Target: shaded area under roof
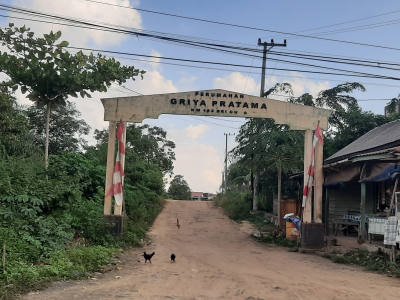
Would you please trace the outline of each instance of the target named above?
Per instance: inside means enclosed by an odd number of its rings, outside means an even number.
[[[385,124],[370,131],[356,140],[333,155],[325,160],[323,164],[328,164],[343,160],[351,157],[356,155],[368,153],[398,146],[400,145],[400,119],[392,122]]]

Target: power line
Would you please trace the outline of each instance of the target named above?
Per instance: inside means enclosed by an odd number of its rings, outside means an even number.
[[[185,16],[154,11],[150,10],[128,7],[120,5],[107,3],[102,2],[93,0],[86,0],[84,1],[91,2],[106,5],[112,6],[141,11],[149,13],[163,15],[173,17],[180,18],[202,22],[204,22],[221,25],[233,27],[253,30],[269,32],[300,37],[312,38],[326,41],[330,41],[350,44],[371,47],[386,49],[393,50],[400,50],[400,48],[381,46],[370,44],[354,42],[325,38],[307,35],[292,33],[270,30],[248,26],[241,25],[222,22],[203,19]]]
[[[281,55],[291,57],[306,59],[318,60],[323,59],[331,60],[331,59],[340,61],[341,60],[347,63],[348,62],[355,62],[370,63],[379,65],[383,64],[385,65],[389,65],[400,66],[400,64],[399,63],[369,60],[367,59],[354,59],[341,58],[329,56],[315,55],[311,55],[296,53],[282,53],[274,51],[270,51],[269,54],[276,55]],[[368,66],[375,67],[377,66],[369,65]],[[335,62],[337,61],[333,61],[331,62]],[[321,60],[324,61],[326,60]],[[353,64],[356,65],[358,64]]]
[[[223,119],[216,117],[209,116],[209,118],[215,119],[221,121],[232,122],[239,123],[243,123],[242,121],[238,121],[232,120]]]
[[[192,68],[198,68],[202,69],[219,71],[232,72],[241,72],[241,70],[237,70],[217,68],[208,67],[191,65],[175,63],[171,63],[159,61],[152,61],[141,59],[137,59],[129,57],[115,56],[109,56],[111,57],[125,60],[140,61],[140,62],[153,63],[169,65],[176,66],[180,66]],[[343,80],[337,80],[329,78],[325,78],[307,77],[291,75],[271,73],[272,74],[265,74],[267,75],[280,77],[284,77],[304,79],[322,80],[336,82],[346,82]],[[400,88],[400,86],[398,85],[379,84],[367,82],[363,82],[357,81],[360,83],[364,85],[370,85],[382,87],[389,87]],[[260,75],[259,72],[247,72],[253,74]]]
[[[398,80],[398,78],[395,78],[378,75],[351,71],[345,70],[341,70],[339,71],[352,72],[356,74],[366,74],[369,76],[360,76],[358,77],[376,78],[389,79],[393,79]],[[293,71],[302,72],[326,74],[335,75],[346,76],[350,76],[352,75],[344,74],[336,74],[332,73],[314,72],[312,71],[294,70],[285,69],[269,68],[274,70]],[[229,64],[223,64],[225,65],[229,65],[243,67],[250,67],[248,66],[237,65]],[[107,52],[105,51],[97,50],[93,49],[85,49],[88,50],[92,51]],[[286,63],[291,63],[298,64],[300,63],[284,61]],[[198,62],[200,63],[200,61],[184,60],[185,61]],[[317,67],[322,67],[320,66],[308,65],[306,66]],[[213,62],[201,62],[202,63],[209,63],[214,64]],[[155,57],[153,56],[146,56],[149,57]],[[124,53],[127,55],[131,55],[129,54]],[[123,53],[121,53],[121,54],[125,54]],[[164,58],[167,59],[169,58]]]
[[[210,123],[211,124],[222,127],[234,129],[241,129],[239,128],[233,127],[219,124],[211,122],[194,117],[190,115],[187,116],[191,116],[189,117],[199,120],[202,122]],[[188,122],[190,122],[189,120],[183,119],[172,117],[169,115],[163,115],[163,117],[176,119]]]
[[[256,52],[261,52],[257,49],[251,48],[236,47],[218,44],[214,44],[197,42],[197,44],[192,44],[195,42],[188,40],[174,39],[163,36],[159,36],[151,34],[145,34],[141,32],[124,31],[113,28],[108,28],[101,26],[101,30],[109,29],[107,30],[116,33],[120,33],[134,35],[140,35],[146,38],[155,39],[161,39],[165,42],[169,42],[185,44],[187,46],[198,47],[225,52],[236,55],[249,56],[255,58],[261,59],[261,57],[239,52],[223,50],[224,49],[217,49],[210,46],[242,50]],[[333,57],[321,56],[319,58],[315,58],[315,56],[290,53],[280,53],[279,55],[295,58],[314,60],[335,63],[340,63],[344,64],[385,69],[400,71],[400,69],[390,68],[379,65],[368,65],[364,63],[388,64],[389,63],[375,61],[355,60],[337,58]],[[87,27],[86,26],[99,26],[99,25],[85,22],[85,26],[78,26],[71,24],[59,23],[15,17],[15,18],[28,20],[38,22],[42,22],[62,25],[85,28],[89,29],[100,30],[99,28]],[[298,64],[302,65],[302,63],[281,60],[282,63],[293,64]],[[311,65],[309,66],[328,69],[333,69],[327,67]],[[57,18],[57,16],[51,16],[45,15],[46,17]],[[67,20],[71,22],[79,22],[76,20]],[[355,71],[341,70],[347,72],[353,72]],[[271,51],[271,54],[275,54],[276,52]],[[394,63],[390,65],[400,65]],[[4,17],[10,17],[8,16],[0,15]],[[119,25],[110,25],[114,27]],[[354,61],[358,63],[350,63]],[[271,60],[275,60],[272,57]],[[160,33],[165,35],[165,33]]]
[[[345,24],[352,23],[364,20],[378,17],[382,16],[396,13],[400,12],[400,10],[396,10],[391,12],[380,14],[368,17],[366,17],[350,21],[343,22],[329,25],[305,30],[299,31],[294,33],[299,33],[304,32],[316,30],[325,28],[337,26]],[[279,37],[278,35],[277,37]]]
[[[352,74],[343,74],[323,72],[312,71],[287,69],[269,68],[268,69],[280,70],[285,71],[291,71],[308,73],[321,74],[336,75],[343,76],[362,77],[371,78],[384,79],[399,80],[399,78],[392,77],[379,75],[353,71],[339,69],[319,66],[301,63],[287,61],[281,60],[276,60],[286,63],[301,65],[311,67],[323,68],[338,71],[354,73]],[[220,63],[214,62],[209,62],[194,60],[182,59],[162,57],[158,57],[145,55],[136,54],[120,52],[104,50],[98,50],[89,48],[75,47],[68,46],[64,48],[66,48],[93,51],[108,53],[113,53],[125,55],[133,55],[145,57],[158,58],[181,61],[190,62],[203,63],[224,65],[231,66],[244,67],[248,68],[250,66],[235,64]],[[228,51],[237,54],[241,54],[245,55],[246,54],[236,52]],[[260,68],[259,66],[254,68]],[[215,49],[216,48],[210,48]]]
[[[195,68],[232,72],[242,72],[239,70],[233,70],[217,68],[205,67],[201,66],[187,65],[174,63],[170,63],[157,61],[151,61],[139,59],[135,59],[126,57],[113,56],[113,57],[122,59],[139,61],[151,63],[159,63],[177,66],[181,66]],[[342,80],[338,80],[322,78],[305,77],[299,76],[288,75],[274,74],[274,76],[307,79],[324,80],[340,82],[345,82]],[[321,73],[319,74],[332,74],[330,73],[316,72],[297,70],[280,69],[274,68],[268,68],[266,69],[278,70],[298,72]],[[71,48],[90,51],[101,52],[105,52],[109,53],[113,51],[100,50],[85,48],[71,47],[67,47]],[[373,83],[359,82],[365,85],[383,86],[390,87],[400,87],[400,86],[393,85],[379,84]],[[160,57],[144,55],[137,54],[139,56],[143,56],[156,58],[160,58]],[[116,52],[114,53],[119,53],[123,55],[136,55],[136,54],[132,54]],[[347,74],[333,74],[335,75],[348,76],[352,76]],[[257,72],[248,72],[254,74],[260,74]],[[359,76],[362,77],[371,78],[366,76]],[[242,66],[245,67],[254,67],[252,66]],[[260,68],[259,66],[254,68]],[[271,73],[266,75],[272,75]],[[189,59],[185,61],[190,61]],[[196,62],[201,62],[200,60]],[[206,61],[202,63],[207,63]],[[228,63],[224,65],[229,65]]]
[[[111,57],[118,58],[127,60],[131,60],[152,63],[157,63],[171,65],[176,66],[180,66],[192,68],[198,68],[203,69],[220,71],[233,72],[241,72],[240,70],[224,69],[199,66],[181,64],[164,62],[158,61],[151,61],[139,59],[129,58],[125,57],[113,56]],[[268,75],[280,77],[286,77],[293,78],[308,79],[321,80],[337,82],[344,82],[343,80],[339,80],[323,78],[307,77],[290,75],[282,74],[265,74]],[[378,86],[391,87],[400,88],[400,86],[396,85],[376,84],[374,83],[358,82],[364,85],[371,85]],[[259,72],[247,72],[253,74],[260,75]]]
[[[157,56],[140,54],[115,51],[105,50],[98,50],[90,48],[68,46],[64,48],[76,49],[106,53],[134,56],[153,58],[170,60],[188,62],[200,63],[218,65],[231,66],[248,68],[252,66],[237,64],[225,63],[206,61],[185,59],[166,57]],[[274,70],[287,71],[307,73],[321,74],[334,75],[344,76],[359,77],[372,78],[383,79],[400,80],[400,78],[391,77],[365,73],[357,72],[352,72],[358,74],[343,74],[327,72],[323,72],[306,70],[299,70],[276,68],[266,68],[269,69]],[[261,67],[253,66],[253,68],[263,68]]]
[[[339,29],[322,32],[314,33],[314,36],[321,36],[335,34],[340,33],[344,33],[349,32],[376,28],[385,26],[394,25],[400,23],[400,21],[398,20],[390,20],[392,21],[378,22],[380,23],[369,24],[352,27]],[[305,37],[296,37],[291,40],[299,39],[303,39]]]
[[[62,25],[65,26],[69,26],[89,29],[96,30],[104,30],[104,28],[100,29],[91,27],[79,26],[72,24],[59,23],[41,20],[38,20],[6,15],[0,15],[2,17],[18,19],[31,21]],[[374,63],[383,63],[387,64],[387,62],[378,60],[372,61],[370,59],[360,58],[363,60],[356,60],[363,62],[367,61]],[[151,31],[147,31],[140,29],[130,28],[130,30],[134,30],[133,29],[145,32],[149,32],[156,33],[173,36],[173,34],[164,33]],[[237,48],[232,47],[235,49],[239,49],[243,50],[257,52],[261,52],[257,49],[243,48]],[[202,40],[219,41],[217,40],[213,40],[196,37],[192,37],[188,37],[197,40]],[[129,34],[126,32],[114,31],[118,29],[114,28],[111,32],[125,34]],[[327,58],[336,59],[340,59],[340,57],[347,57],[345,56],[340,56],[334,57],[330,56]],[[320,53],[306,51],[298,51],[301,52],[307,53],[322,54]],[[228,42],[226,43],[245,45],[247,44]],[[110,25],[118,27],[127,28],[122,26],[109,24]],[[136,32],[129,32],[130,35],[136,35]],[[44,17],[56,18],[55,16],[51,16],[48,15]],[[187,37],[189,36],[174,35],[180,37]],[[286,52],[289,54],[296,54],[291,52]],[[285,55],[285,51],[283,51],[282,55]],[[77,22],[71,20],[68,22]],[[97,26],[96,24],[92,24],[93,26]],[[18,14],[22,12],[17,11]],[[26,12],[21,14],[27,14]],[[102,24],[107,24],[106,22]],[[399,65],[398,63],[394,65]],[[273,51],[270,52],[273,53]],[[300,55],[302,54],[297,54]]]

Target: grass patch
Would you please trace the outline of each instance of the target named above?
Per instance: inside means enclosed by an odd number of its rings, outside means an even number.
[[[0,275],[0,299],[12,299],[19,296],[24,293],[32,291],[41,290],[48,287],[49,283],[55,281],[71,279],[80,279],[87,278],[89,273],[100,270],[105,266],[113,261],[112,258],[122,250],[115,248],[107,248],[100,246],[93,247],[78,247],[67,250],[55,252],[51,258],[43,259],[36,264],[32,264],[22,261],[12,261],[6,265],[6,267]]]
[[[232,219],[236,221],[246,220],[250,217],[251,203],[249,200],[249,194],[245,194],[236,192],[229,191],[225,194],[218,194],[216,198],[215,197],[213,201],[216,206],[222,207],[227,215]]]
[[[287,240],[285,236],[279,236],[275,237],[271,236],[261,236],[263,237],[257,239],[262,243],[273,244],[280,246],[291,248],[289,251],[292,252],[297,252],[297,241]]]
[[[365,267],[367,270],[376,272],[394,277],[400,278],[400,260],[398,256],[395,262],[390,262],[389,255],[379,249],[375,252],[369,252],[366,250],[350,251],[343,254],[336,254],[334,253],[325,255],[325,257],[336,263],[351,265],[355,265]]]

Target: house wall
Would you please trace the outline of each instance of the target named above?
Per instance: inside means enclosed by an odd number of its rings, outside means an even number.
[[[344,182],[342,186],[331,186],[327,187],[328,189],[329,213],[329,223],[340,221],[342,220],[343,216],[349,213],[349,211],[353,211],[360,212],[361,194],[361,185],[358,181]],[[372,214],[374,209],[375,197],[375,192],[374,183],[366,183],[366,214]]]

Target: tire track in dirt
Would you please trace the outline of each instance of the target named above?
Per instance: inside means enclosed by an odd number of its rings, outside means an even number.
[[[23,299],[39,299],[43,300],[58,299],[62,300],[71,299],[193,299],[199,300],[234,299],[258,300],[263,299],[364,299],[398,299],[400,292],[400,280],[365,271],[360,268],[335,264],[319,256],[289,252],[284,248],[259,244],[250,237],[251,228],[245,224],[241,225],[237,224],[224,215],[221,209],[216,208],[209,202],[168,200],[163,211],[158,217],[149,235],[153,242],[142,249],[134,249],[124,254],[122,259],[124,263],[122,270],[115,271],[99,276],[97,281],[89,280],[78,282],[55,284],[47,290],[31,295],[27,295]],[[152,265],[144,264],[143,257],[139,256],[143,251],[156,253],[152,260]],[[171,252],[177,256],[175,264],[170,262]],[[176,218],[179,218],[180,230],[176,225]],[[121,279],[114,278],[121,275]]]

